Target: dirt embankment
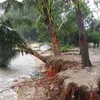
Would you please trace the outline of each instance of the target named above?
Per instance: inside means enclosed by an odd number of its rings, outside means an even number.
[[[77,68],[79,69],[74,68],[72,69],[71,69],[58,73],[56,76],[47,78],[37,79],[33,81],[34,80],[28,79],[20,79],[20,80],[16,86],[17,91],[19,98],[18,96],[18,100],[100,100],[100,83],[99,79],[97,82],[97,76],[99,75],[100,69],[100,68],[94,68],[90,71],[89,71],[86,69],[82,70],[84,69]],[[94,73],[96,70],[97,74]]]
[[[59,58],[52,58],[47,61],[46,68],[47,68],[46,71],[49,68],[51,68],[51,71],[49,69],[49,72],[55,71],[53,72],[56,73],[52,75],[52,72],[50,75],[50,73],[42,78],[38,78],[34,80],[30,79],[23,78],[19,79],[20,80],[14,83],[13,88],[17,91],[18,95],[18,100],[100,100],[100,73],[100,65],[99,67],[100,61],[99,56],[100,56],[97,51],[95,52],[92,50],[91,49],[90,54],[91,60],[93,61],[93,65],[97,65],[92,68],[93,69],[88,68],[82,69],[81,66],[80,56],[78,55],[70,55],[62,56]],[[98,57],[98,59],[94,59],[94,58]]]

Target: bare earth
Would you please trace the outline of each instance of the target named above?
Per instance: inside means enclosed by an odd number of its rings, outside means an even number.
[[[29,95],[30,93],[32,97],[34,93],[34,88],[33,88],[29,86],[30,82],[29,82],[28,86],[24,86],[20,91],[17,86],[15,90],[19,90],[16,92],[20,93],[17,97],[17,94],[11,89],[6,90],[4,89],[6,88],[6,89],[10,87],[14,77],[20,77],[19,81],[15,80],[14,85],[17,81],[17,83],[22,83],[24,80],[24,82],[28,79],[24,77],[23,79],[23,75],[29,75],[33,70],[33,66],[38,67],[44,64],[39,60],[37,58],[33,57],[26,56],[26,58],[18,58],[16,62],[20,61],[20,64],[16,66],[16,65],[11,67],[11,69],[4,70],[0,69],[0,86],[1,90],[4,90],[6,91],[4,91],[0,92],[0,100],[8,100],[9,97],[9,100],[29,100],[27,99],[31,96]],[[98,48],[99,49],[95,48],[97,49],[89,49],[90,53],[89,51],[91,61],[94,66],[91,70],[87,68],[85,69],[78,68],[70,69],[59,73],[57,74],[61,77],[65,76],[64,77],[68,76],[69,78],[64,80],[64,83],[65,87],[66,87],[68,83],[73,82],[77,83],[80,87],[80,85],[85,85],[89,87],[90,89],[94,89],[97,88],[97,79],[100,78],[99,75],[100,77],[100,49]],[[60,59],[72,61],[76,61],[80,63],[81,63],[81,59],[80,55],[76,55],[80,52],[74,52],[76,53],[69,52],[71,53],[65,53],[59,58],[56,59]],[[50,50],[49,51],[43,52],[38,52],[45,56],[54,54]],[[38,42],[36,45],[32,45],[34,49],[34,47],[38,47],[39,46]],[[40,91],[46,91],[42,89],[44,88],[40,88]],[[31,81],[30,77],[28,80]],[[25,97],[27,93],[27,98]],[[35,65],[34,63],[35,61]],[[70,55],[67,55],[68,54]]]
[[[65,71],[61,72],[57,74],[60,77],[67,77],[69,78],[65,79],[63,84],[65,87],[66,88],[69,83],[72,82],[76,83],[79,86],[84,85],[90,87],[88,88],[93,90],[98,88],[97,83],[98,78],[100,78],[100,50],[98,49],[90,49],[89,51],[90,57],[93,67],[92,69],[88,68],[83,69],[81,68],[75,68],[69,69]],[[18,92],[17,90],[18,95],[19,95],[17,100],[29,100],[26,98],[30,98],[33,97],[35,93],[35,89],[34,86],[30,88],[29,85],[31,85],[30,82],[29,82],[27,86],[23,86],[21,87],[23,88],[18,88]],[[72,61],[76,61],[81,63],[80,55],[70,54],[72,55],[63,55],[59,58],[56,59],[59,59],[68,60]],[[41,87],[39,92],[40,99],[37,100],[45,100],[45,92],[44,93],[43,95],[43,91],[45,91],[45,90]],[[25,84],[25,78],[24,80],[22,79],[23,80],[19,79],[21,80],[17,81],[17,84],[20,83],[23,85],[25,85],[22,83],[24,82]],[[44,99],[41,99],[42,98],[41,95],[43,96]],[[30,81],[30,79],[28,80]],[[22,80],[23,82],[21,82]]]

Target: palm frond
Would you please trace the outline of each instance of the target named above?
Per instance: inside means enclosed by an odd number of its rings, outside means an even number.
[[[11,28],[4,25],[0,24],[0,67],[4,67],[8,65],[10,60],[15,57],[18,53],[18,51],[19,51],[23,52],[23,48],[21,47],[25,47],[28,48],[28,46],[25,42],[23,38],[21,38],[21,36],[15,31]]]

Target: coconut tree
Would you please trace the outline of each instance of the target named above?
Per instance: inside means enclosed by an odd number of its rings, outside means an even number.
[[[18,50],[16,50],[16,47],[19,48],[22,46],[23,46],[27,47],[26,43],[24,41],[19,35],[16,31],[12,30],[11,28],[1,24],[0,27],[0,67],[4,67],[8,65],[8,64],[11,59],[11,58],[15,57],[18,53]],[[19,51],[22,51],[22,49],[19,49]]]
[[[18,5],[19,7],[19,4],[21,8],[22,4],[23,3],[18,2],[15,0],[11,0],[9,1],[10,0],[6,1],[0,4],[2,9],[5,9],[4,14],[1,16],[0,21],[1,26],[0,27],[0,53],[1,51],[0,56],[1,54],[0,66],[4,66],[3,67],[8,65],[10,60],[15,57],[17,57],[15,56],[19,53],[17,52],[24,52],[29,53],[35,56],[44,62],[46,62],[46,60],[47,58],[40,55],[34,50],[32,50],[22,37],[20,33],[17,33],[20,31],[15,31],[13,28],[18,26],[19,24],[23,24],[21,25],[26,24],[31,25],[33,20],[31,17],[33,16],[32,14],[30,18],[29,15],[30,17],[29,13],[27,18],[27,16],[21,17],[23,16],[21,15],[26,12],[22,11],[22,7],[21,9],[16,7],[14,6],[15,4],[13,3],[16,3],[16,6]],[[11,16],[9,18],[9,15],[11,15],[11,12],[9,12],[10,11],[14,12],[12,11],[16,10],[14,11],[18,11],[14,17],[13,13],[11,18]],[[21,13],[18,15],[19,10],[21,10],[23,13]],[[13,7],[15,7],[14,10],[13,10]],[[7,9],[5,8],[9,8],[9,10]],[[4,15],[7,14],[6,16]],[[16,49],[17,47],[17,51]]]
[[[20,34],[16,32],[16,31],[9,27],[5,25],[0,24],[0,67],[4,67],[8,66],[9,63],[11,59],[16,57],[16,54],[17,56],[19,52],[20,52],[24,53],[22,52],[29,53],[35,56],[41,60],[45,62],[46,62],[46,61],[45,57],[40,56],[36,51],[31,49],[28,45],[29,44],[26,44],[25,40],[19,35]]]
[[[42,1],[38,0],[29,0],[31,1],[27,0],[23,0],[23,3],[20,3],[16,0],[10,0],[6,1],[2,3],[1,4],[2,8],[5,8],[3,7],[8,8],[10,7],[8,6],[12,4],[12,6],[15,10],[17,5],[18,5],[20,9],[21,8],[27,6],[28,10],[29,10],[34,7],[38,13],[39,15],[40,13],[43,22],[46,26],[48,28],[48,32],[50,36],[52,44],[53,51],[55,56],[61,55],[59,44],[56,33],[56,29],[53,21],[52,14],[52,9],[54,1],[55,0],[40,0]],[[16,6],[13,5],[15,5],[14,2],[16,3]],[[6,9],[5,11],[7,11]]]
[[[59,44],[57,37],[56,29],[54,24],[52,15],[52,11],[54,0],[40,0],[42,1],[38,0],[32,0],[34,1],[34,5],[36,6],[34,6],[37,10],[38,8],[38,10],[41,15],[42,19],[44,23],[48,29],[48,32],[50,36],[52,44],[53,51],[55,56],[57,56],[61,55]]]
[[[34,8],[34,13],[35,11],[37,15],[38,15],[40,19],[39,21],[41,21],[45,26],[48,30],[48,32],[50,36],[53,47],[54,55],[60,55],[59,43],[57,39],[56,30],[53,18],[54,13],[53,11],[54,5],[56,2],[56,0],[55,1],[53,0],[40,0],[42,1],[38,0],[23,0],[23,4],[22,2],[21,4],[25,6],[22,6],[19,8],[23,7],[27,7],[29,11]],[[88,51],[87,42],[85,34],[85,30],[83,20],[82,16],[83,17],[81,9],[80,5],[81,7],[81,5],[83,3],[78,0],[73,0],[74,5],[76,12],[77,24],[79,32],[79,36],[80,46],[81,50],[80,48],[82,55],[82,59],[83,67],[90,66],[91,66],[91,64],[89,58]],[[3,7],[6,6],[4,7],[9,7],[9,2],[8,1],[10,0],[6,1],[3,3],[2,2]],[[71,1],[72,0],[68,0],[63,1],[64,2],[60,1],[60,0],[58,1],[63,3],[61,4],[65,4],[63,5],[67,6],[65,5],[69,2],[67,1]],[[14,3],[12,3],[17,1],[15,0],[11,0],[11,3],[14,5]],[[19,4],[21,3],[17,3],[17,4],[21,5]],[[65,11],[65,8],[64,9],[63,11]],[[66,4],[66,1],[68,2]],[[6,2],[8,2],[8,3],[4,3]],[[16,9],[16,8],[17,7],[13,8]],[[10,6],[13,7],[14,7],[14,6]],[[37,20],[36,22],[38,22]]]
[[[82,6],[82,2],[85,2],[82,0],[71,0],[73,1],[76,12],[76,17],[78,29],[79,41],[81,54],[82,62],[83,69],[85,67],[91,67],[91,63],[89,57],[88,47],[87,42],[87,38],[85,33],[85,29],[84,25],[82,12],[81,8]]]

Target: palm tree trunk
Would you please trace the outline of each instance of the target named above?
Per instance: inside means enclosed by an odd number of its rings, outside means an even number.
[[[52,17],[51,10],[52,12],[51,7],[49,4],[49,0],[43,0],[43,2],[41,3],[45,4],[41,6],[43,6],[44,20],[45,25],[48,27],[48,31],[51,39],[53,52],[54,52],[54,56],[60,56],[61,54],[59,43],[57,37],[55,26],[53,22]],[[53,3],[53,2],[52,1],[52,3]],[[49,8],[51,9],[48,9]]]
[[[23,48],[25,53],[27,53],[31,54],[39,59],[45,63],[46,63],[47,59],[51,56],[46,56],[46,57],[41,55],[36,52],[38,51],[33,50],[29,47],[23,46],[22,45],[19,47]]]
[[[78,26],[79,42],[81,54],[82,62],[83,69],[85,67],[90,67],[91,66],[91,62],[90,62],[88,49],[87,40],[85,33],[84,23],[82,17],[82,13],[79,7],[77,7],[76,10],[77,26]]]
[[[38,52],[34,50],[30,50],[26,52],[30,54],[31,54],[39,59],[45,63],[46,63],[46,62],[49,57],[50,56],[46,57],[45,57],[37,53]]]
[[[62,54],[61,53],[59,43],[57,39],[56,31],[53,23],[54,22],[50,23],[49,22],[48,30],[51,38],[53,53],[54,51],[54,56],[58,56]]]

